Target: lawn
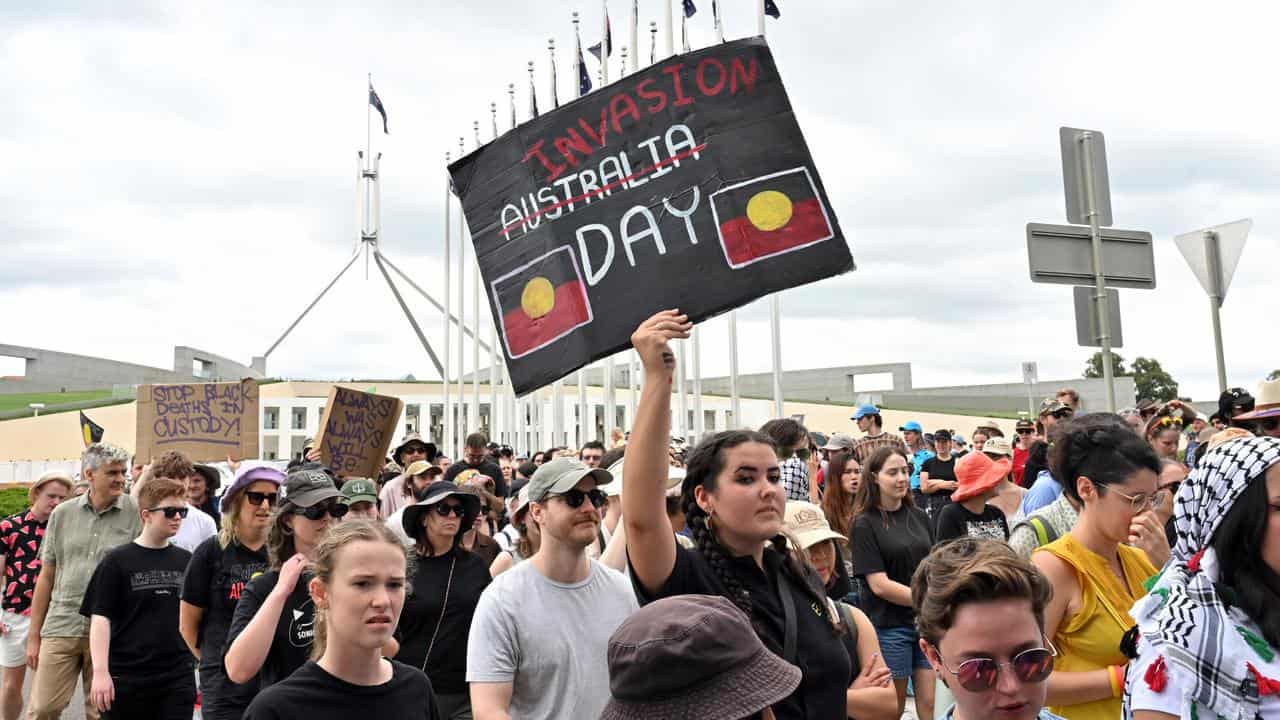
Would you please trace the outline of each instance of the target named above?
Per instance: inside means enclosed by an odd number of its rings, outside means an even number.
[[[0,394],[0,413],[18,410],[24,410],[32,403],[43,403],[48,406],[63,404],[107,399],[111,398],[113,392],[109,389],[103,390],[80,391],[57,393]]]

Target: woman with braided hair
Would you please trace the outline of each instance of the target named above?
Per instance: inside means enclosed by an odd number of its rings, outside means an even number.
[[[841,636],[846,630],[824,593],[819,579],[791,557],[781,533],[785,503],[776,449],[770,437],[749,431],[720,432],[707,438],[688,455],[681,499],[696,546],[692,551],[678,546],[665,511],[665,490],[668,471],[667,440],[670,436],[670,387],[674,358],[667,341],[690,336],[688,317],[672,310],[659,312],[641,324],[631,339],[644,365],[645,382],[626,456],[626,486],[622,496],[628,560],[641,604],[662,598],[687,594],[723,595],[746,613],[763,644],[804,671],[800,686],[771,709],[778,720],[841,718],[849,714],[845,691],[856,678]]]

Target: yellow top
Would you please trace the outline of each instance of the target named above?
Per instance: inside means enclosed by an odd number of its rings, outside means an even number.
[[[1089,550],[1069,533],[1036,551],[1050,552],[1074,568],[1081,588],[1081,607],[1075,615],[1062,619],[1053,640],[1059,652],[1055,662],[1055,671],[1071,672],[1090,671],[1128,663],[1120,649],[1121,638],[1135,623],[1128,612],[1134,603],[1146,594],[1143,583],[1158,571],[1142,551],[1123,545],[1118,546],[1118,556],[1126,578],[1124,583],[1113,573],[1105,559]],[[1115,698],[1074,705],[1048,707],[1049,711],[1069,720],[1114,720],[1122,714],[1122,699]]]

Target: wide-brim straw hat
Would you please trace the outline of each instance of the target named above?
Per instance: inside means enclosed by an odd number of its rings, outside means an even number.
[[[1253,420],[1280,416],[1280,379],[1272,381],[1264,381],[1259,386],[1253,411],[1235,416],[1232,421]]]

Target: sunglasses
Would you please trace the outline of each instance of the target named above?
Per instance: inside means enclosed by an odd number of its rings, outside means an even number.
[[[269,493],[253,491],[246,491],[245,496],[249,504],[256,507],[260,507],[265,500],[269,507],[273,507],[277,504],[278,498],[278,493]]]
[[[1029,435],[1034,434],[1035,430],[1033,429],[1023,428],[1025,429],[1016,429],[1017,434],[1022,435]]]
[[[336,502],[324,503],[304,508],[294,508],[293,514],[302,516],[312,521],[317,521],[327,515],[335,519],[339,519],[346,515],[350,507]]]
[[[176,507],[168,506],[166,507],[159,507],[149,508],[147,512],[162,512],[167,519],[186,518],[188,514],[188,507]]]
[[[1165,416],[1156,421],[1154,428],[1171,427],[1182,428],[1183,426],[1183,422],[1181,418],[1169,416]]]
[[[1036,648],[1027,650],[1020,653],[1007,663],[1000,663],[991,658],[973,658],[961,663],[958,668],[952,669],[943,662],[939,651],[935,648],[942,667],[955,676],[960,686],[970,692],[986,692],[996,685],[1000,671],[1005,667],[1009,667],[1017,680],[1026,685],[1045,682],[1053,670],[1053,659],[1057,654],[1051,643],[1048,648]]]
[[[1069,409],[1062,409],[1051,414],[1056,419],[1071,419],[1074,415],[1074,411]]]
[[[460,518],[464,518],[466,513],[464,508],[461,504],[451,503],[441,503],[434,504],[433,509],[436,514],[442,517],[447,517],[454,515]]]
[[[607,503],[607,497],[605,493],[598,489],[593,489],[585,492],[575,488],[558,495],[570,508],[575,509],[581,507],[584,501],[588,499],[595,508],[603,508]]]
[[[799,448],[794,450],[790,449],[779,451],[778,456],[780,460],[785,460],[790,458],[793,456],[803,461],[807,461],[811,455],[811,450],[808,448]]]

